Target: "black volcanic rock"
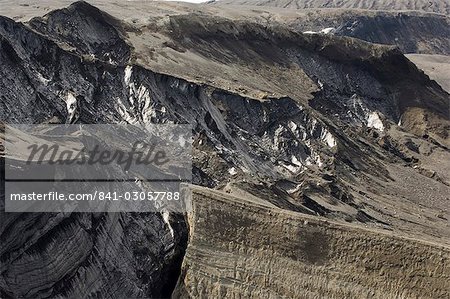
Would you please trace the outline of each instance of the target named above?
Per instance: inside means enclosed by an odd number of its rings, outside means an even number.
[[[130,57],[130,48],[123,39],[124,30],[121,26],[121,22],[115,18],[83,1],[78,1],[66,8],[54,11],[48,14],[44,19],[40,18],[33,19],[28,23],[33,29],[46,35],[58,42],[65,43],[80,54],[90,55],[94,58],[114,64],[124,65]]]

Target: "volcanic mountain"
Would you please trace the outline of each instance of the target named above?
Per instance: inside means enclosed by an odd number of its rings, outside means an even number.
[[[449,93],[406,58],[401,50],[417,48],[376,44],[339,34],[306,33],[287,22],[292,14],[279,10],[265,14],[230,6],[222,11],[214,4],[201,5],[153,2],[98,2],[101,9],[81,1],[42,14],[39,8],[28,7],[36,17],[19,16],[13,11],[0,18],[0,119],[5,123],[33,123],[191,124],[194,129],[192,212],[188,214],[128,213],[2,213],[0,295],[5,298],[104,297],[118,298],[183,297],[311,297],[436,298],[445,296],[450,269],[450,210]],[[425,20],[436,29],[436,39],[421,48],[448,54],[448,30],[442,25],[449,21],[441,16]],[[370,15],[361,18],[377,19],[377,15]]]

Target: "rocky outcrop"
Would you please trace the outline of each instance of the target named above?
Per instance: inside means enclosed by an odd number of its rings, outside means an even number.
[[[45,16],[45,21],[39,18],[35,18],[30,20],[29,24],[32,29],[45,34],[62,47],[66,48],[70,51],[82,56],[86,55],[86,59],[96,59],[113,64],[123,65],[128,62],[130,55],[130,48],[124,40],[124,31],[121,27],[120,21],[100,10],[84,2],[80,2],[74,5],[50,13]]]
[[[189,215],[189,243],[183,263],[181,275],[174,293],[174,298],[232,298],[236,297],[255,298],[401,298],[444,298],[447,294],[447,282],[450,276],[450,249],[436,244],[431,244],[378,231],[367,230],[352,226],[338,224],[279,209],[250,198],[234,197],[227,194],[194,188],[192,192],[193,213]]]
[[[96,213],[53,214],[49,213],[2,213],[1,234],[2,243],[1,250],[1,263],[0,294],[2,298],[55,298],[59,297],[72,298],[95,298],[99,296],[117,298],[141,298],[166,297],[171,294],[178,273],[185,242],[185,227],[174,224],[177,230],[176,236],[171,235],[168,225],[159,214],[151,213]]]

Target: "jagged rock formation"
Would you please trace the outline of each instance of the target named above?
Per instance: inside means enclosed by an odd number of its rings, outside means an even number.
[[[448,175],[449,117],[447,113],[449,94],[419,70],[396,48],[372,44],[346,37],[300,33],[278,23],[266,24],[238,17],[216,16],[211,13],[181,13],[175,9],[167,11],[162,9],[138,19],[129,18],[126,12],[111,10],[110,15],[82,1],[24,23],[0,16],[0,74],[1,120],[8,123],[191,123],[194,128],[194,183],[272,204],[277,208],[391,231],[396,234],[411,234],[418,238],[450,244],[448,200],[450,179]],[[75,215],[3,215],[1,264],[0,289],[4,297],[134,297],[166,296],[172,290],[188,231],[181,215],[172,215],[168,222],[159,214]],[[73,251],[71,246],[61,247],[73,233],[78,237],[74,260],[61,258]],[[17,287],[15,277],[30,280],[30,274],[40,278]],[[31,258],[34,271],[24,266]],[[48,255],[51,250],[58,250],[61,255]],[[398,290],[393,288],[391,294],[393,298]],[[284,246],[276,241],[273,246]],[[26,230],[20,238],[14,237]]]

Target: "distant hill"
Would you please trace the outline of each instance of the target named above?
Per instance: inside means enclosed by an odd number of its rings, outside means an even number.
[[[359,9],[382,10],[414,10],[446,14],[450,14],[450,0],[364,0],[366,1],[358,0],[220,0],[215,2],[220,3],[246,5],[266,6],[288,8],[298,9],[313,8],[350,8]]]
[[[396,45],[405,53],[437,54],[446,55],[450,55],[450,19],[446,16],[432,13],[418,12],[414,11],[404,12],[367,11],[343,9],[335,10],[329,12],[325,9],[318,10],[307,10],[306,15],[286,20],[290,27],[300,32],[313,32],[330,33],[336,35],[352,37],[364,40],[369,42],[381,44]]]

